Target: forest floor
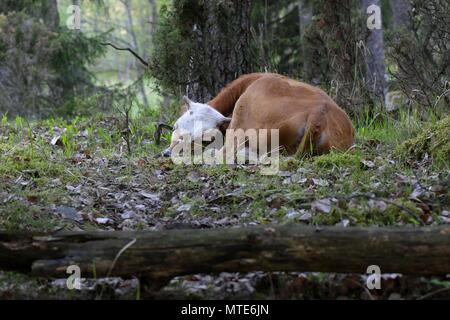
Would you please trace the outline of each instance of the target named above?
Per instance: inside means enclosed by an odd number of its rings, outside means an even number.
[[[429,126],[412,117],[402,115],[398,120],[369,121],[357,127],[357,145],[349,152],[301,158],[281,156],[279,175],[262,176],[258,167],[249,165],[223,166],[192,165],[182,166],[173,164],[170,158],[156,157],[162,147],[155,146],[153,138],[154,124],[140,125],[132,132],[131,155],[127,148],[121,119],[113,117],[77,118],[69,123],[60,119],[26,123],[21,117],[9,122],[5,117],[0,126],[0,229],[46,231],[63,230],[153,230],[195,228],[219,228],[290,222],[308,225],[370,226],[431,225],[450,223],[450,171],[448,158],[450,125],[448,119],[433,125],[442,132],[420,131]],[[254,272],[249,274],[224,273],[217,275],[194,275],[175,278],[161,293],[161,297],[220,298],[288,298],[414,299],[450,286],[450,277],[414,278],[393,274],[383,275],[382,290],[366,290],[364,276],[321,273],[272,273]],[[138,279],[125,280],[116,278],[86,280],[82,292],[67,291],[64,279],[36,279],[10,272],[0,272],[0,298],[101,298],[136,299],[140,297]],[[450,298],[450,290],[443,289],[431,297]],[[412,140],[405,144],[405,139],[422,137],[428,142]]]

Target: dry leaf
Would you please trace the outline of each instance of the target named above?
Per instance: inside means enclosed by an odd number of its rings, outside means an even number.
[[[322,199],[314,201],[311,205],[311,208],[319,212],[325,213],[329,213],[331,210],[331,204],[332,206],[331,199],[326,198],[328,199]]]

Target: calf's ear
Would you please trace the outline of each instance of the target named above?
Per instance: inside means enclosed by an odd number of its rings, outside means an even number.
[[[232,119],[232,118],[227,117],[223,117],[219,123],[218,125],[218,129],[223,132],[225,132],[227,130]]]
[[[190,106],[192,102],[187,96],[183,96],[183,99],[185,103],[188,110],[190,109]]]

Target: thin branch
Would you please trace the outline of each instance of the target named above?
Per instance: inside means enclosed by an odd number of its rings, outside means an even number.
[[[350,200],[350,199],[362,197],[374,200],[383,201],[394,206],[410,215],[411,217],[416,219],[421,225],[426,225],[426,223],[413,211],[408,208],[393,201],[381,197],[377,197],[367,193],[359,193],[348,196],[334,196],[335,198],[340,199]]]
[[[157,145],[160,145],[161,139],[161,135],[162,129],[166,129],[172,131],[173,129],[173,127],[164,123],[158,123],[157,126],[154,136],[155,141]]]
[[[450,287],[445,287],[429,293],[418,298],[416,299],[419,300],[424,300],[434,295],[442,292],[449,291],[450,289]]]
[[[112,47],[117,50],[122,51],[128,51],[136,57],[141,63],[147,67],[149,66],[149,63],[146,61],[141,57],[133,50],[132,49],[127,47],[128,48],[122,48],[118,47],[111,43],[107,42],[108,43],[100,43],[103,45],[108,45]]]

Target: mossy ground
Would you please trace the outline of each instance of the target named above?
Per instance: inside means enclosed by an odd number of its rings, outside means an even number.
[[[429,125],[416,136],[411,138],[397,146],[394,151],[394,156],[395,156],[404,161],[411,161],[423,159],[424,156],[429,157],[437,165],[449,168],[450,164],[450,116],[447,117],[431,125]]]
[[[389,225],[430,225],[450,223],[449,162],[443,161],[448,150],[448,118],[438,122],[427,133],[419,133],[425,125],[411,115],[397,119],[389,118],[357,124],[357,139],[355,147],[344,154],[335,152],[317,157],[281,157],[279,174],[270,176],[262,175],[259,167],[246,165],[229,166],[225,165],[214,166],[198,165],[182,166],[173,164],[171,160],[157,157],[169,138],[166,134],[160,147],[153,142],[154,124],[141,122],[131,134],[132,154],[128,153],[123,133],[123,119],[113,117],[77,118],[70,122],[58,119],[27,123],[22,119],[3,119],[0,126],[0,229],[15,230],[155,230],[181,228],[210,228],[246,225],[293,222],[310,225],[374,226]],[[431,157],[426,158],[414,146],[421,146]],[[409,156],[406,162],[398,154]],[[191,280],[180,278],[183,284]],[[200,293],[204,297],[212,293]]]

